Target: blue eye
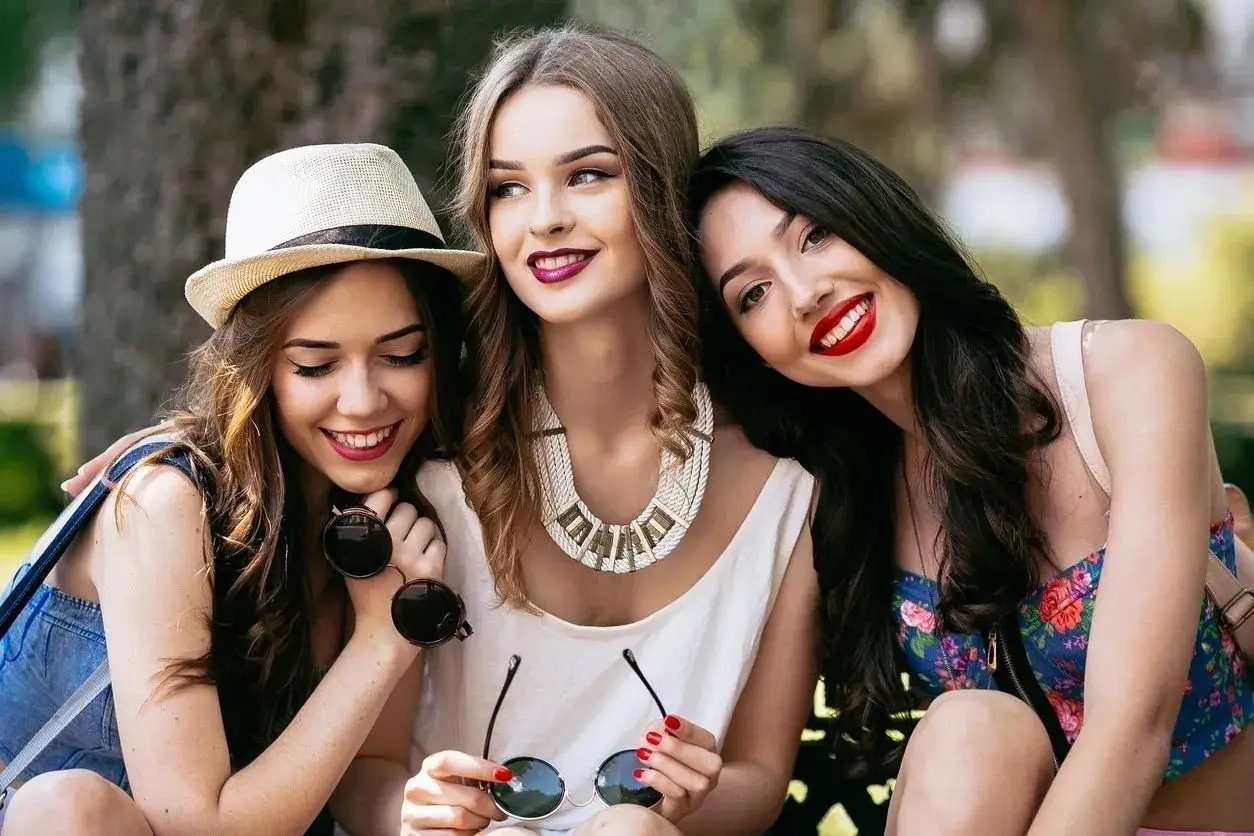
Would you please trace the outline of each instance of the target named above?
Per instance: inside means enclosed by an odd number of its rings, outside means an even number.
[[[521,184],[512,181],[500,184],[490,190],[490,196],[498,198],[507,198],[516,196],[526,190]]]
[[[573,185],[583,185],[599,181],[604,179],[608,179],[612,176],[606,172],[598,169],[587,168],[576,171],[571,177],[570,182]]]

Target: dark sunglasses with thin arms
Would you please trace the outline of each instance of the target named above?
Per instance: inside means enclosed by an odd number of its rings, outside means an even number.
[[[593,798],[581,803],[568,798],[565,780],[556,768],[542,759],[530,756],[516,756],[502,763],[512,774],[511,781],[488,784],[487,789],[499,809],[518,820],[535,821],[548,817],[557,811],[565,800],[578,807],[588,806]],[[653,807],[663,798],[659,792],[636,779],[633,773],[639,766],[636,748],[614,752],[603,761],[594,774],[595,796],[607,805],[630,804]],[[483,758],[488,759],[493,729],[502,704],[521,663],[521,656],[514,655],[510,658],[506,677],[490,718],[483,747]],[[623,657],[648,691],[662,716],[666,717],[667,713],[656,693],[640,669],[632,652],[625,648]]]
[[[326,558],[335,570],[347,578],[361,579],[375,576],[391,566],[401,573],[403,583],[393,596],[391,610],[393,623],[399,634],[412,644],[423,647],[436,647],[455,637],[462,641],[474,632],[466,618],[464,602],[448,585],[431,578],[407,579],[399,567],[391,563],[392,549],[391,535],[382,519],[366,506],[353,506],[340,510],[333,505],[332,516],[323,531],[323,547]]]

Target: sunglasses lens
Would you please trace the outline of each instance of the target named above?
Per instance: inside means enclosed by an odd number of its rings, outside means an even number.
[[[323,539],[324,553],[336,570],[347,577],[358,578],[371,577],[379,573],[386,567],[391,556],[392,546],[390,533],[375,515],[351,511],[333,519],[325,529]]]
[[[635,750],[623,750],[612,755],[603,762],[596,774],[596,793],[607,805],[632,804],[647,807],[652,807],[661,801],[662,797],[658,791],[642,783],[633,776],[633,771],[642,767]]]
[[[530,757],[519,757],[507,761],[502,764],[511,771],[513,777],[509,782],[491,783],[487,789],[501,810],[517,819],[538,819],[549,815],[559,808],[565,797],[565,784],[558,772],[545,761]]]
[[[392,617],[395,627],[402,637],[415,644],[430,645],[444,642],[453,636],[460,625],[462,610],[455,595],[448,587],[423,579],[407,582],[394,595],[392,603]]]

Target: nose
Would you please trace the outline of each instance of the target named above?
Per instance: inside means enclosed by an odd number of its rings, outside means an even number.
[[[533,204],[535,208],[529,227],[531,234],[538,236],[550,236],[567,231],[573,226],[573,219],[560,189],[550,188],[542,188],[537,191],[537,198]]]
[[[830,300],[835,291],[835,284],[832,279],[822,274],[816,275],[791,267],[786,267],[777,271],[777,280],[784,286],[789,304],[795,318],[803,321],[816,311],[823,309]]]
[[[350,418],[366,418],[378,414],[385,408],[387,401],[386,394],[375,379],[367,364],[353,364],[340,375],[340,389],[336,407],[341,414]]]

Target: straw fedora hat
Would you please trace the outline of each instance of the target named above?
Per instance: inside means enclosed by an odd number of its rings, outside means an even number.
[[[252,290],[278,277],[311,267],[369,259],[409,258],[440,266],[467,283],[477,277],[485,257],[478,252],[448,249],[435,219],[409,170],[393,150],[375,144],[328,144],[297,147],[268,156],[246,170],[234,188],[228,210],[224,258],[199,269],[186,280],[185,296],[197,313],[215,328],[222,326],[235,305]]]

